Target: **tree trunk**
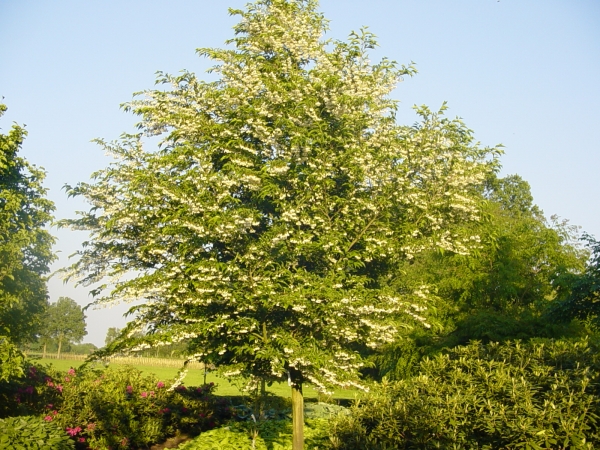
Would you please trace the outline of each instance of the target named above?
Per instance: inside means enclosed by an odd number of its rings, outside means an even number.
[[[43,354],[42,358],[45,359],[46,357],[46,352],[47,344],[48,343],[44,342],[43,350]]]
[[[292,445],[292,450],[304,450],[304,437],[303,433],[304,417],[304,409],[302,387],[302,383],[292,383],[292,418],[293,422]]]
[[[62,336],[59,336],[58,346],[57,359],[61,359],[60,358],[62,343]]]

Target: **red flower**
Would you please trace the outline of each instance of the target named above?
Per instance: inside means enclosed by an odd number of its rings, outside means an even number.
[[[66,430],[66,431],[70,436],[74,436],[79,433],[79,432],[83,430],[79,427],[71,428],[67,427]]]
[[[48,415],[44,417],[44,420],[48,422],[52,421],[53,419],[53,417],[49,415]]]

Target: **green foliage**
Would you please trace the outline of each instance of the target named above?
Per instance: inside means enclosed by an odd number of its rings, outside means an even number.
[[[60,391],[58,385],[51,380],[61,380],[60,373],[49,367],[38,364],[33,364],[29,361],[25,360],[20,364],[19,369],[23,376],[0,381],[0,418],[12,416],[38,415],[46,413],[50,409],[49,405],[54,406],[60,402]]]
[[[39,417],[29,416],[23,416],[19,417],[12,417],[4,419],[0,419],[0,450],[67,450],[75,448],[74,442],[70,438],[68,434],[54,423],[50,423],[45,421]]]
[[[116,340],[119,335],[120,329],[116,327],[109,327],[105,338],[105,345],[109,345]]]
[[[74,433],[75,439],[84,438],[91,447],[98,449],[121,448],[144,448],[150,444],[160,442],[180,431],[191,431],[195,432],[214,427],[228,412],[224,405],[218,406],[216,399],[212,395],[214,384],[196,388],[187,388],[182,385],[171,390],[172,382],[159,380],[151,375],[145,375],[129,366],[117,369],[101,370],[86,368],[76,371],[71,369],[61,381],[62,398],[57,408],[57,415],[48,414],[48,418],[65,428],[78,431]]]
[[[594,323],[596,327],[600,326],[600,242],[594,239],[592,236],[585,234],[582,239],[587,241],[587,247],[590,251],[590,258],[583,274],[573,274],[569,280],[565,287],[568,292],[564,294],[565,298],[555,304],[552,309],[549,316],[553,320],[565,321],[574,318],[585,320],[590,320]]]
[[[555,218],[547,221],[534,203],[528,184],[516,175],[500,178],[490,174],[480,195],[483,220],[477,223],[459,225],[453,232],[478,236],[478,242],[467,256],[449,252],[424,252],[400,268],[403,275],[396,280],[399,289],[409,290],[424,283],[432,287],[429,319],[432,325],[431,333],[424,333],[418,330],[409,330],[395,343],[380,350],[372,360],[379,369],[372,372],[378,378],[402,379],[409,375],[422,356],[436,354],[441,348],[464,344],[475,339],[486,343],[517,339],[574,337],[586,331],[579,324],[549,319],[547,313],[554,299],[564,298],[583,268],[588,253],[577,244],[577,228]],[[574,317],[565,314],[562,319]]]
[[[340,449],[415,449],[419,448],[472,449],[526,448],[531,449],[563,448],[584,449],[597,448],[600,443],[600,435],[597,422],[600,409],[600,357],[597,344],[581,341],[542,341],[525,344],[517,342],[483,345],[476,343],[450,350],[447,354],[424,360],[420,366],[420,374],[410,379],[394,383],[384,381],[379,389],[354,407],[351,416],[339,418],[334,425],[332,442]]]
[[[286,450],[291,448],[292,436],[292,424],[290,420],[274,420],[272,421],[230,423],[226,426],[204,433],[195,439],[179,446],[180,450],[202,450],[206,449],[223,450]],[[328,436],[329,422],[325,419],[308,419],[305,424],[305,448],[310,450],[327,447],[329,440]]]
[[[73,299],[66,297],[60,297],[56,303],[50,304],[44,318],[44,327],[41,336],[42,340],[53,339],[58,345],[58,354],[60,355],[63,343],[80,342],[87,333],[86,329],[85,316],[81,307]]]
[[[0,382],[7,381],[12,378],[17,378],[23,374],[22,365],[24,360],[24,356],[14,344],[7,338],[3,336],[0,336]]]
[[[12,346],[33,340],[39,327],[40,317],[47,305],[47,292],[44,275],[49,271],[49,265],[54,258],[51,248],[54,240],[44,227],[52,220],[53,203],[45,198],[46,189],[41,185],[45,175],[43,171],[30,164],[23,158],[17,156],[27,132],[21,127],[14,125],[8,134],[0,134],[0,367],[0,380],[17,374],[23,356]],[[0,103],[0,117],[7,110],[6,106]]]
[[[368,52],[375,44],[375,37],[366,30],[351,34],[348,42],[323,40],[327,25],[314,0],[261,0],[234,14],[242,16],[230,49],[199,49],[199,53],[214,61],[218,82],[204,82],[188,71],[176,76],[160,73],[157,81],[168,88],[145,92],[146,96],[125,106],[141,118],[139,134],[127,135],[115,143],[98,142],[118,160],[93,176],[93,181],[68,188],[69,195],[82,196],[93,206],[79,218],[62,221],[62,225],[89,231],[91,236],[68,273],[85,284],[110,280],[93,291],[97,304],[144,298],[146,303],[132,308],[133,320],[105,353],[144,348],[184,341],[189,344],[189,357],[231,367],[231,372],[274,380],[311,383],[321,390],[359,385],[364,352],[390,342],[399,329],[424,323],[425,290],[396,292],[390,285],[400,263],[427,249],[438,248],[465,254],[473,242],[468,234],[447,234],[448,225],[478,220],[478,207],[473,197],[486,176],[499,149],[480,148],[463,122],[444,117],[445,104],[439,112],[417,107],[421,122],[412,127],[399,126],[395,120],[396,103],[389,95],[403,75],[413,75],[414,67],[400,67],[386,59],[371,65]],[[146,150],[141,140],[146,136],[162,135],[160,151]]]

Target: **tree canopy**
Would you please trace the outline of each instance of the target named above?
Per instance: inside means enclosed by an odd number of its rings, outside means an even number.
[[[9,365],[8,361],[17,354],[12,345],[33,340],[38,329],[40,318],[47,305],[47,290],[45,276],[54,257],[52,250],[53,238],[45,228],[52,219],[53,203],[45,198],[46,190],[42,184],[45,175],[44,171],[30,164],[17,154],[27,133],[22,127],[14,124],[8,134],[0,134],[0,347],[2,366],[1,379]],[[0,103],[0,117],[7,110],[6,106]]]
[[[478,240],[476,235],[450,233],[449,224],[479,220],[477,191],[494,165],[499,149],[481,148],[461,121],[423,107],[416,109],[421,121],[410,128],[396,124],[397,103],[388,96],[403,76],[415,73],[413,66],[400,66],[386,59],[372,65],[367,54],[376,44],[374,36],[366,30],[350,34],[348,41],[324,40],[327,23],[312,0],[260,0],[245,10],[230,11],[241,17],[229,49],[198,49],[198,53],[214,61],[218,81],[204,82],[188,71],[176,76],[159,74],[158,83],[169,85],[167,89],[146,91],[145,97],[131,102],[124,108],[141,117],[138,134],[126,134],[117,142],[97,141],[118,160],[93,175],[93,181],[68,188],[69,195],[84,196],[92,207],[80,217],[61,224],[91,232],[69,274],[84,284],[101,283],[93,292],[96,304],[144,299],[142,304],[131,309],[133,319],[110,349],[138,349],[186,340],[192,358],[208,358],[237,372],[273,380],[288,380],[294,387],[308,381],[325,392],[333,386],[361,386],[359,375],[364,351],[392,341],[399,328],[425,323],[427,288],[398,293],[392,282],[401,263],[432,247],[465,255]],[[145,136],[162,136],[159,150],[145,149]],[[141,338],[134,334],[142,329],[149,331]]]
[[[79,343],[87,333],[84,313],[81,308],[73,299],[66,297],[60,297],[56,303],[50,304],[45,316],[43,332],[42,337],[46,339],[52,339],[56,341],[58,345],[58,355],[60,356],[63,343]]]

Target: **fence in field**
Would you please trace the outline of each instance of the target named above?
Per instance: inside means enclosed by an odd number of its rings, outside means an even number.
[[[120,364],[137,365],[157,367],[171,367],[178,368],[183,366],[184,360],[180,359],[159,358],[151,357],[134,357],[112,356],[104,359],[112,364]],[[73,360],[82,361],[86,359],[88,355],[73,354],[67,353],[61,353],[59,359],[57,353],[46,353],[45,358],[50,359]],[[190,369],[203,369],[203,363],[195,361],[187,364]],[[38,357],[40,358],[44,355],[41,353],[28,352],[28,356]]]

